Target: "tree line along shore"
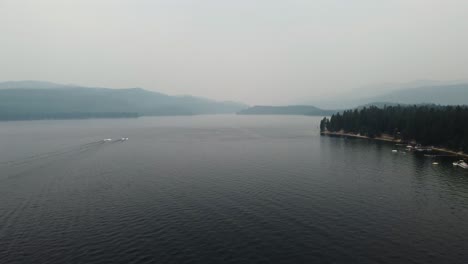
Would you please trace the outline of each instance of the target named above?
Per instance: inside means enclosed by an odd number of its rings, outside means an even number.
[[[381,108],[371,106],[360,109],[348,110],[341,113],[337,113],[328,118],[323,118],[320,123],[321,134],[325,135],[367,138],[399,143],[407,143],[420,144],[428,146],[433,146],[434,150],[467,157],[468,149],[468,106],[463,106],[412,105],[414,106],[389,106]]]

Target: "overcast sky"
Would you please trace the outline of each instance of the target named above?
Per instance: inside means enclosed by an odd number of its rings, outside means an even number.
[[[228,99],[254,104],[287,104],[340,93],[350,89],[376,83],[403,82],[422,79],[443,80],[467,79],[468,73],[468,1],[462,0],[206,0],[0,0],[0,81],[19,80],[45,80],[54,82],[118,88],[139,87],[171,94],[189,94],[223,100]]]

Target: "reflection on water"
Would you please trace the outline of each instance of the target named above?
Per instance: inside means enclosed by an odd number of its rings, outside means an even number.
[[[201,116],[197,117],[165,117],[122,120],[88,120],[13,122],[0,123],[0,263],[260,263],[467,263],[468,171],[452,167],[451,158],[436,158],[440,165],[432,165],[433,159],[411,153],[392,153],[392,144],[362,140],[322,137],[318,135],[319,118],[272,116]],[[129,141],[104,143],[101,139],[129,137]]]

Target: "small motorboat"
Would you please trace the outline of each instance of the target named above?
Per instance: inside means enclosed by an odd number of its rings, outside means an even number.
[[[461,161],[455,162],[454,161],[453,165],[456,166],[460,167],[464,169],[468,169],[468,163],[467,163],[463,160],[459,160]]]
[[[392,150],[393,153],[397,153],[399,151],[397,150]]]
[[[102,140],[104,142],[110,142],[113,140],[111,138],[107,138]]]
[[[438,162],[434,162],[431,164],[435,165],[439,165],[439,163]]]
[[[466,169],[468,169],[468,163],[464,162],[465,161],[460,161],[458,165],[460,167]]]
[[[123,137],[119,140],[122,141],[126,141],[130,138],[126,137]]]

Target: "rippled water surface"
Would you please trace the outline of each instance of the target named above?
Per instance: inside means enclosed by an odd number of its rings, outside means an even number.
[[[452,159],[436,159],[441,165],[432,166],[433,158],[412,154],[392,153],[392,144],[318,136],[318,118],[308,117],[250,116],[199,116],[195,117],[152,117],[138,119],[6,122],[0,123],[0,263],[414,263],[468,263],[468,171],[451,166]],[[105,138],[115,138],[129,137],[128,141],[99,142]]]

